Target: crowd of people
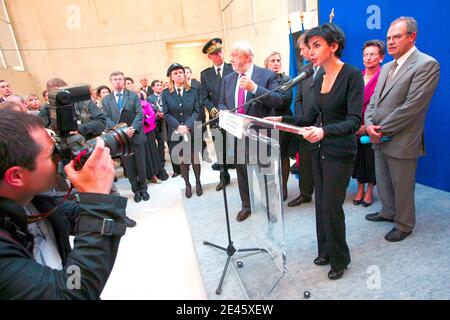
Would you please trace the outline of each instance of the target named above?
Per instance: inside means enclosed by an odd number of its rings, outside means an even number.
[[[193,192],[189,177],[190,166],[195,174],[195,195],[202,196],[201,159],[210,161],[205,142],[205,120],[217,118],[220,110],[232,110],[237,113],[302,126],[306,132],[302,137],[283,132],[280,137],[282,183],[280,193],[284,202],[288,198],[287,183],[290,172],[290,159],[298,158],[299,195],[288,203],[291,208],[315,200],[318,253],[314,265],[332,265],[327,277],[332,280],[341,278],[351,260],[347,243],[343,205],[351,176],[357,180],[358,190],[353,200],[354,205],[370,206],[374,202],[373,191],[376,183],[382,207],[380,212],[366,215],[366,220],[394,222],[394,227],[384,238],[391,242],[401,241],[411,233],[415,225],[414,188],[417,158],[424,154],[423,131],[426,112],[439,78],[439,64],[431,57],[420,52],[415,46],[418,29],[416,20],[402,16],[391,23],[385,44],[380,40],[369,40],[362,47],[363,71],[341,60],[346,41],[344,33],[336,24],[326,24],[313,28],[299,38],[300,52],[312,76],[299,84],[294,98],[291,90],[284,91],[277,88],[291,80],[282,70],[282,56],[274,50],[265,58],[265,68],[254,65],[254,51],[248,42],[240,41],[231,46],[230,63],[225,63],[222,39],[215,38],[206,43],[202,51],[212,61],[212,66],[202,71],[200,82],[192,78],[192,69],[176,62],[167,68],[168,81],[139,78],[139,85],[119,71],[113,71],[109,78],[110,84],[91,89],[91,100],[73,104],[79,128],[71,133],[92,139],[124,122],[133,154],[119,158],[136,201],[149,201],[148,182],[161,183],[169,178],[165,168],[165,147],[169,149],[174,178],[180,175],[184,181],[186,198],[191,198]],[[44,105],[40,104],[38,96],[33,93],[24,98],[14,94],[8,81],[0,80],[0,156],[2,160],[0,170],[0,298],[98,298],[112,269],[120,240],[127,228],[136,224],[125,215],[126,200],[119,195],[114,185],[114,169],[107,147],[98,139],[94,151],[81,170],[76,170],[73,160],[64,167],[66,176],[79,193],[79,197],[61,204],[55,200],[58,191],[65,190],[60,175],[56,174],[55,141],[45,128],[51,128],[48,93],[68,85],[62,78],[51,78],[43,95]],[[223,147],[217,121],[210,125],[217,158],[214,169],[223,171],[216,191],[222,190],[231,181],[226,169],[236,168],[241,205],[236,221],[245,221],[252,213],[246,163],[238,161],[238,153]],[[73,264],[92,276],[84,277],[78,290],[67,289],[68,269]],[[51,230],[49,239],[38,240],[41,229]],[[382,66],[386,50],[395,60]],[[75,234],[75,248],[68,244],[68,234]],[[359,137],[369,135],[371,144],[362,144]],[[23,273],[34,277],[18,276]]]

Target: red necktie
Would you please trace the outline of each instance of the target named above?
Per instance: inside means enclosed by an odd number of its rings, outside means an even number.
[[[245,112],[244,106],[243,106],[245,102],[245,91],[244,89],[239,87],[238,92],[238,108],[239,106],[237,113],[244,114]],[[240,78],[243,76],[245,76],[245,74],[240,74]],[[239,85],[239,78],[238,81],[237,85]]]

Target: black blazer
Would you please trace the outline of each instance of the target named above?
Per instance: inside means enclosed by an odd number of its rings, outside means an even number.
[[[295,112],[297,116],[307,115],[311,108],[312,102],[312,98],[314,93],[313,88],[314,84],[314,80],[313,76],[312,76],[298,83],[297,88],[295,100]],[[313,70],[313,63],[308,63],[299,70],[299,74],[305,70]],[[321,68],[318,72],[321,72]]]
[[[162,100],[163,110],[168,129],[169,138],[179,125],[186,125],[191,131],[191,135],[193,134],[195,121],[200,121],[199,114],[200,116],[200,107],[198,93],[196,89],[191,87],[189,90],[184,90],[181,99],[175,91],[171,93],[167,88],[162,93]]]
[[[327,158],[331,158],[336,160],[354,158],[357,150],[356,133],[360,127],[361,121],[361,112],[363,103],[364,83],[362,74],[357,68],[348,64],[344,64],[336,79],[330,92],[326,94],[320,94],[324,73],[319,71],[315,79],[311,107],[307,115],[297,116],[296,117],[288,116],[283,117],[283,121],[297,125],[304,126],[310,126],[314,125],[323,129],[324,133],[324,138],[317,143],[311,145],[313,155]]]
[[[214,66],[206,69],[201,72],[201,83],[200,96],[201,104],[206,107],[209,112],[210,112],[212,108],[217,108],[219,103],[220,97],[221,84],[222,80],[218,78]],[[222,79],[229,74],[233,72],[232,65],[228,63],[224,63],[222,74]]]
[[[102,103],[105,115],[107,119],[106,127],[109,129],[119,123],[124,122],[129,126],[133,126],[136,130],[131,142],[137,144],[141,144],[147,141],[143,128],[143,114],[140,100],[137,94],[124,88],[122,102],[123,107],[120,113],[117,104],[113,91],[107,96],[103,98]]]
[[[258,86],[255,94],[247,91],[246,102],[280,86],[278,81],[276,75],[273,71],[254,65],[253,73],[251,78]],[[276,90],[260,99],[262,101],[255,101],[244,107],[245,114],[258,117],[265,117],[271,115],[272,108],[277,108],[283,104],[283,97],[280,91]],[[238,79],[238,74],[234,72],[223,78],[221,90],[221,96],[219,104],[219,110],[229,110],[235,108],[235,91]]]
[[[290,108],[293,98],[293,92],[292,87],[291,89],[284,91],[281,90],[280,92],[282,96],[283,100],[283,104],[280,105],[272,108],[272,113],[271,115],[275,116],[292,115]],[[279,85],[282,85],[290,81],[291,78],[287,75],[283,73],[284,74],[277,74],[277,79],[279,83]]]

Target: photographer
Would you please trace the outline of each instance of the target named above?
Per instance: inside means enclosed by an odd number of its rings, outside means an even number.
[[[96,147],[80,171],[76,171],[74,160],[65,167],[66,173],[72,183],[79,191],[79,203],[64,202],[56,211],[32,216],[25,211],[24,207],[30,208],[32,202],[37,209],[42,202],[36,196],[54,187],[57,181],[56,162],[54,154],[55,144],[39,117],[15,111],[0,110],[0,222],[0,299],[99,299],[114,264],[121,236],[125,233],[126,227],[124,222],[126,199],[109,195],[114,176],[113,160],[102,139],[97,139]],[[28,223],[40,219],[44,241],[36,244]],[[61,236],[70,230],[75,235],[73,251],[69,247],[62,248]]]

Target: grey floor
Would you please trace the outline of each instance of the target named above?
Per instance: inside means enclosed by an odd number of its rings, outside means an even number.
[[[330,266],[318,267],[312,262],[316,255],[316,245],[314,204],[310,203],[296,208],[289,208],[284,203],[284,227],[287,262],[287,270],[281,280],[272,292],[266,293],[277,276],[275,269],[264,255],[246,255],[240,252],[234,256],[226,275],[221,296],[215,293],[227,256],[225,252],[203,244],[204,239],[222,246],[227,246],[227,237],[222,193],[216,192],[212,183],[204,187],[205,195],[183,200],[208,299],[244,299],[248,298],[293,299],[304,299],[304,293],[308,290],[311,299],[450,299],[450,193],[437,190],[418,184],[416,191],[417,224],[412,234],[402,242],[390,243],[384,240],[384,236],[393,226],[390,222],[373,223],[365,220],[365,214],[376,212],[381,206],[375,192],[375,202],[369,209],[353,205],[351,201],[356,189],[356,183],[352,181],[349,187],[344,209],[346,215],[347,239],[350,248],[352,261],[343,278],[337,281],[331,281],[326,277]],[[254,244],[250,232],[250,220],[239,223],[234,219],[241,205],[235,178],[228,189],[232,238],[237,249]],[[298,195],[298,182],[291,176],[289,184],[289,200]],[[242,269],[236,268],[236,261],[241,261],[245,264]]]

